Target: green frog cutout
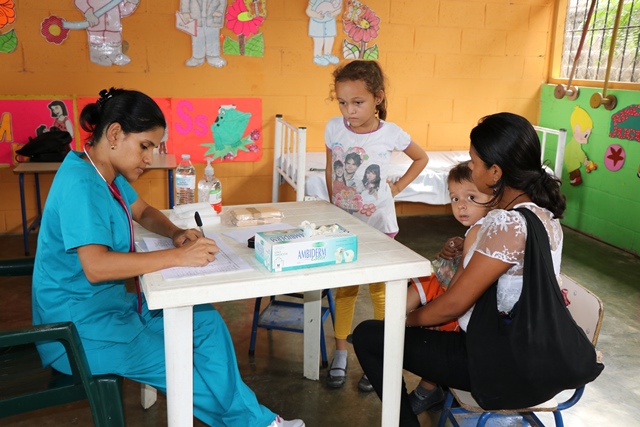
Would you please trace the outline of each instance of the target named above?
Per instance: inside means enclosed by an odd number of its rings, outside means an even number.
[[[211,129],[214,142],[200,144],[208,148],[203,156],[212,156],[214,160],[220,158],[229,161],[233,160],[240,151],[248,152],[259,151],[255,142],[259,137],[259,131],[255,130],[243,137],[249,121],[251,117],[251,113],[238,111],[234,105],[224,105],[219,108],[218,115],[215,121],[211,126]]]

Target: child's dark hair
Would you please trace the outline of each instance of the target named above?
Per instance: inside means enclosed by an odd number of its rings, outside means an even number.
[[[51,117],[56,117],[53,112],[53,111],[52,107],[57,106],[61,107],[62,113],[64,116],[68,116],[68,111],[66,106],[63,101],[58,100],[54,100],[48,104],[48,108],[50,109]]]
[[[469,182],[473,182],[471,169],[469,167],[469,161],[463,161],[453,166],[449,172],[447,182],[450,183],[454,182],[456,183]]]
[[[344,167],[344,163],[339,159],[334,161],[333,166],[334,170],[338,168],[342,168]]]
[[[80,127],[90,134],[86,142],[91,145],[98,141],[112,123],[119,123],[124,133],[139,133],[148,131],[158,128],[166,128],[166,121],[162,112],[156,102],[144,93],[132,90],[111,88],[100,92],[100,98],[94,103],[85,106],[80,115]]]
[[[379,91],[385,92],[385,76],[379,64],[375,61],[363,60],[355,60],[335,69],[333,73],[334,81],[334,85],[339,82],[348,81],[363,81],[370,93],[376,96]],[[387,105],[386,96],[383,96],[381,101],[376,105],[376,109],[379,119],[385,120],[387,115]]]
[[[565,197],[560,191],[560,180],[549,173],[541,162],[541,147],[537,133],[529,121],[523,117],[515,114],[503,112],[484,117],[470,133],[471,145],[479,157],[488,168],[495,164],[502,168],[502,177],[492,186],[494,195],[489,204],[494,205],[501,200],[504,193],[505,186],[524,191],[536,205],[550,210],[556,218],[562,218],[566,205]]]

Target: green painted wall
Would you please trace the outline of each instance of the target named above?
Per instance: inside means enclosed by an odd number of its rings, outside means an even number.
[[[640,254],[640,142],[609,137],[612,116],[619,111],[631,105],[640,104],[640,91],[609,90],[606,94],[614,94],[617,98],[617,105],[611,112],[602,106],[596,109],[590,108],[589,101],[593,93],[602,93],[602,89],[580,88],[579,96],[574,102],[565,98],[558,100],[553,96],[554,85],[542,85],[541,100],[540,126],[557,129],[564,128],[568,130],[567,141],[573,136],[570,119],[576,105],[585,110],[593,120],[593,129],[587,144],[581,146],[586,155],[599,166],[596,170],[587,174],[583,165],[580,169],[583,184],[576,186],[569,185],[569,171],[563,166],[562,189],[567,199],[567,207],[563,224],[593,236],[617,247]],[[619,144],[626,153],[626,159],[622,168],[614,173],[605,167],[604,160],[608,147],[612,144]],[[545,158],[552,158],[557,141],[551,141],[545,149]]]

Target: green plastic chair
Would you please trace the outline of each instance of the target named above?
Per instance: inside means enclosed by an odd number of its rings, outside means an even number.
[[[89,401],[95,426],[113,427],[125,425],[122,397],[122,377],[115,375],[92,375],[84,351],[77,329],[72,322],[61,322],[5,331],[0,331],[0,419],[40,409],[83,400]],[[35,344],[43,341],[58,341],[64,344],[72,371],[72,375],[66,375],[48,367],[43,367]],[[0,277],[27,276],[33,273],[33,258],[14,260],[0,260]]]

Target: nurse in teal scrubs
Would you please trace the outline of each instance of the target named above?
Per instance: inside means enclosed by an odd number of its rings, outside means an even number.
[[[166,393],[166,377],[162,310],[150,311],[141,295],[126,292],[125,279],[166,268],[178,266],[202,266],[214,260],[218,249],[214,241],[206,238],[194,229],[183,230],[171,223],[166,216],[140,198],[129,183],[135,181],[151,163],[153,148],[159,145],[166,127],[164,116],[155,101],[141,92],[111,88],[101,92],[99,99],[82,110],[80,121],[82,128],[91,135],[82,152],[69,152],[55,177],[46,202],[39,234],[33,279],[33,324],[74,321],[81,338],[93,374],[115,374],[150,385]],[[193,359],[194,415],[209,426],[304,427],[302,420],[285,421],[258,402],[256,396],[240,377],[232,341],[223,319],[211,304],[194,307],[194,352]],[[172,238],[176,248],[139,254],[133,250],[133,220],[152,232]],[[70,371],[63,345],[48,342],[38,347],[44,364],[69,375]]]

